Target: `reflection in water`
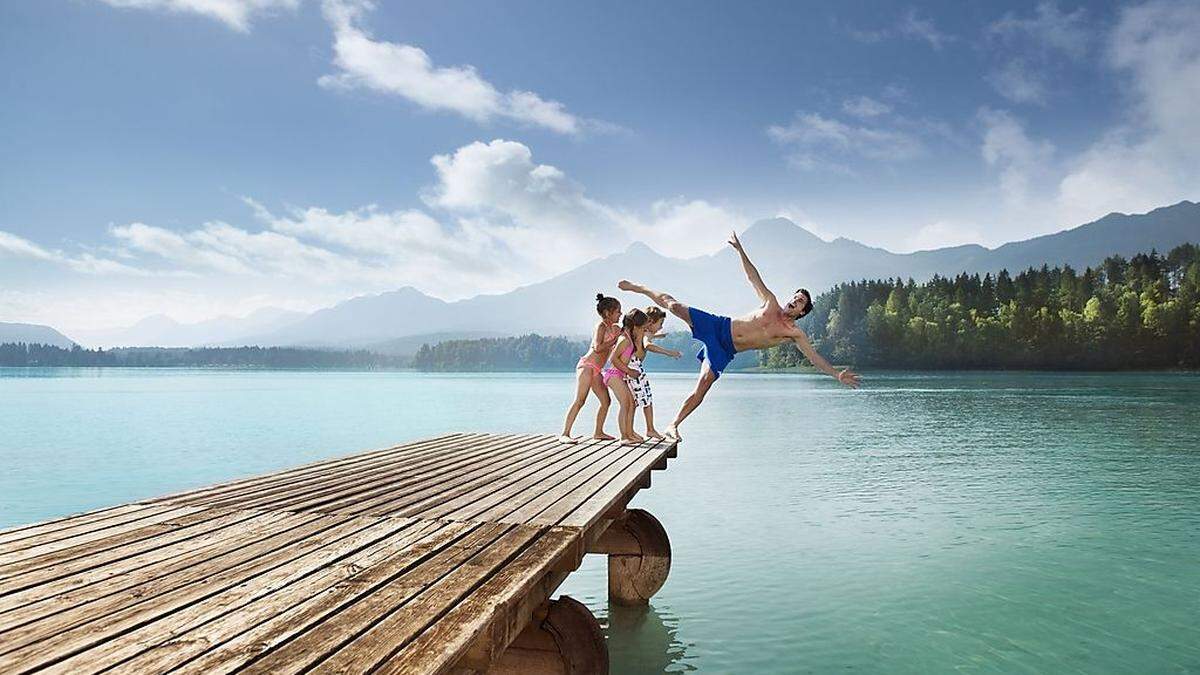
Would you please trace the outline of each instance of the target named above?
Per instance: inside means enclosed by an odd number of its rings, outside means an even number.
[[[685,672],[696,670],[695,666],[687,661],[686,649],[692,645],[685,644],[678,639],[678,617],[667,608],[645,607],[626,607],[609,604],[597,616],[605,630],[608,639],[611,673],[642,675]]]

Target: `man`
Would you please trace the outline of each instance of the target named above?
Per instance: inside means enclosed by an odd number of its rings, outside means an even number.
[[[848,369],[836,370],[813,348],[806,334],[793,323],[812,310],[812,298],[807,290],[801,289],[794,294],[787,305],[781,307],[773,292],[768,289],[734,233],[728,242],[739,253],[744,271],[763,304],[755,311],[737,319],[713,315],[680,302],[668,294],[652,290],[626,280],[621,280],[618,285],[621,290],[641,293],[691,326],[693,336],[705,345],[696,357],[702,361],[700,378],[693,393],[687,398],[667,432],[667,436],[681,441],[678,427],[700,404],[708,391],[737,352],[767,348],[789,341],[794,342],[801,352],[815,367],[853,389],[859,385],[859,376]]]

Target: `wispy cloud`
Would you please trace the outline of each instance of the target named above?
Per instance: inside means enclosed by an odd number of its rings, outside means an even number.
[[[1000,188],[1006,205],[1011,208],[1024,208],[1030,201],[1030,189],[1035,180],[1047,176],[1056,149],[1049,142],[1035,140],[1029,136],[1021,122],[1006,111],[983,108],[977,113],[984,130],[981,154],[988,165],[997,168],[1000,173]]]
[[[924,42],[936,51],[940,51],[948,44],[958,40],[957,36],[941,31],[931,17],[922,16],[915,8],[910,8],[891,25],[872,29],[866,29],[855,27],[846,27],[845,32],[852,39],[863,44],[875,44],[894,38],[899,38]]]
[[[924,41],[936,51],[940,51],[947,44],[957,40],[957,37],[943,32],[938,29],[932,18],[920,16],[916,9],[909,9],[903,16],[897,26],[897,33],[906,38]]]
[[[985,34],[1003,60],[988,76],[988,80],[1001,95],[1015,103],[1044,105],[1048,101],[1051,79],[1061,70],[1059,62],[1064,59],[1074,62],[1082,61],[1086,57],[1095,38],[1095,32],[1089,24],[1086,9],[1079,8],[1071,12],[1062,12],[1054,2],[1041,2],[1031,16],[1019,16],[1010,12],[986,27]]]
[[[886,114],[892,111],[892,106],[888,104],[867,96],[859,96],[842,101],[842,107],[843,111],[853,116],[863,119],[875,117]]]
[[[372,205],[340,212],[319,206],[273,210],[251,198],[243,198],[254,218],[247,226],[214,221],[192,228],[172,228],[137,222],[108,227],[109,251],[128,264],[88,253],[70,254],[0,231],[0,256],[17,257],[41,264],[61,266],[80,274],[139,274],[171,278],[171,293],[198,292],[205,288],[270,290],[276,300],[290,288],[294,301],[310,297],[388,290],[407,285],[449,300],[487,292],[501,292],[557,274],[640,240],[666,254],[685,258],[719,249],[726,233],[745,224],[746,220],[726,207],[704,200],[670,197],[657,200],[644,209],[630,209],[598,201],[559,168],[535,161],[531,149],[520,142],[498,139],[488,143],[474,142],[430,159],[437,179],[420,196],[422,207],[389,211]]]
[[[99,0],[116,8],[163,11],[194,14],[217,20],[240,32],[250,32],[253,17],[274,13],[283,10],[295,10],[299,4],[299,0]]]
[[[401,97],[427,110],[452,112],[478,122],[504,118],[568,135],[576,135],[590,128],[601,128],[606,125],[592,123],[569,112],[564,104],[525,90],[502,92],[487,80],[472,66],[437,66],[424,50],[417,46],[374,39],[364,26],[365,16],[374,6],[365,0],[323,0],[323,12],[334,32],[334,64],[339,71],[319,78],[320,85],[333,89],[365,89]]]
[[[116,274],[142,276],[150,273],[145,270],[133,267],[111,259],[98,257],[89,252],[70,255],[55,249],[49,249],[12,233],[0,231],[0,257],[21,258],[60,265],[78,273],[94,275]]]
[[[788,159],[790,165],[801,170],[829,170],[845,173],[854,173],[850,162],[864,159],[873,161],[894,162],[909,160],[923,155],[926,150],[925,142],[919,134],[899,126],[893,121],[879,121],[868,124],[848,122],[814,112],[799,111],[788,124],[768,126],[767,134],[773,141],[791,150]]]
[[[1068,165],[1069,169],[1059,185],[1059,204],[1063,213],[1091,217],[1119,209],[1142,210],[1200,195],[1200,115],[1196,115],[1196,102],[1200,100],[1200,53],[1195,36],[1200,35],[1200,4],[1185,0],[1158,0],[1122,10],[1117,24],[1107,41],[1106,60],[1124,78],[1132,107],[1126,121],[1107,133]]]

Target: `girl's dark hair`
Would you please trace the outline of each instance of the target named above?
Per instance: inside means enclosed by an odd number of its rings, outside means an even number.
[[[639,309],[635,308],[627,312],[624,316],[622,323],[624,331],[630,331],[634,328],[644,326],[648,321],[646,313]]]
[[[648,322],[653,323],[661,319],[665,319],[666,315],[664,310],[657,306],[650,306],[645,311]]]
[[[597,293],[596,296],[597,305],[596,309],[599,315],[603,316],[605,314],[615,309],[619,309],[620,303],[616,298],[606,296],[602,293]]]

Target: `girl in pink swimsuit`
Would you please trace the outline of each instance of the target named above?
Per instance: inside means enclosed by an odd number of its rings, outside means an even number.
[[[596,309],[601,318],[595,329],[590,349],[578,362],[576,367],[577,383],[575,397],[567,412],[562,433],[559,437],[559,441],[565,443],[575,443],[579,440],[571,436],[571,431],[576,418],[586,401],[588,390],[592,391],[600,401],[593,438],[603,440],[615,439],[602,430],[611,402],[608,390],[604,387],[602,367],[609,356],[621,332],[616,323],[621,315],[621,305],[617,299],[598,293],[596,297],[597,304]]]
[[[603,383],[611,388],[620,403],[619,424],[623,445],[637,445],[646,439],[633,431],[633,421],[635,406],[633,394],[625,378],[638,378],[641,372],[631,367],[630,360],[639,344],[643,341],[648,320],[646,315],[641,309],[634,309],[626,313],[622,322],[623,331],[612,354],[610,366],[603,371]]]

